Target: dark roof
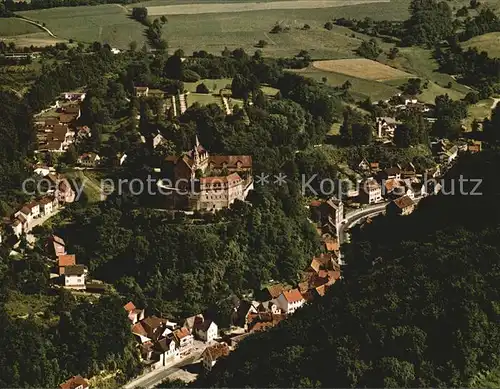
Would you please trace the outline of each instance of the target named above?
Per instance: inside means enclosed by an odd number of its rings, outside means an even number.
[[[206,332],[209,328],[213,321],[209,320],[205,320],[203,321],[199,321],[195,322],[194,328],[201,331]]]
[[[70,275],[74,275],[78,276],[79,275],[83,275],[85,270],[85,266],[83,265],[72,265],[70,266],[66,266],[65,269],[64,274],[69,276]]]

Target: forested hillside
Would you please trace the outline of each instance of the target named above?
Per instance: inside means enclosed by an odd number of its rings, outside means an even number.
[[[495,173],[500,166],[499,152],[490,151],[463,158],[449,174],[449,178],[463,176],[484,179],[480,189],[482,196],[438,196],[422,201],[416,213],[393,221],[383,216],[354,234],[353,242],[346,250],[347,268],[344,281],[335,285],[322,300],[303,309],[274,329],[254,336],[241,343],[237,350],[226,359],[221,360],[206,379],[196,382],[195,386],[230,387],[409,387],[466,386],[477,373],[497,367],[500,344],[500,227],[499,185]],[[476,184],[464,184],[469,190]]]

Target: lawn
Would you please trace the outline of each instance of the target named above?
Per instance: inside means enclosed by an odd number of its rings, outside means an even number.
[[[485,118],[490,118],[492,106],[495,100],[492,99],[487,99],[479,101],[477,104],[472,105],[468,107],[468,117],[464,120],[464,124],[469,131],[473,128],[471,126],[474,119],[481,122]]]
[[[477,36],[461,44],[465,48],[469,48],[474,47],[478,49],[478,51],[484,51],[488,52],[488,57],[493,57],[500,58],[500,32],[493,32],[478,36]]]
[[[76,170],[65,173],[66,177],[69,179],[75,179],[85,183],[84,188],[84,193],[89,203],[93,203],[97,202],[102,201],[101,196],[101,180],[105,178],[102,173],[98,171],[86,171]]]
[[[383,64],[379,62],[364,58],[356,58],[354,59],[328,60],[324,61],[317,61],[313,63],[313,68],[323,71],[343,74],[354,77],[359,78],[376,81],[382,81],[398,79],[405,79],[413,75]]]
[[[0,37],[8,37],[28,34],[40,32],[39,28],[18,18],[2,18],[0,24]]]
[[[203,79],[197,82],[184,82],[184,89],[190,92],[195,92],[196,88],[199,84],[203,83],[207,86],[210,91],[214,93],[219,93],[220,89],[224,88],[232,83],[231,77],[226,79]]]

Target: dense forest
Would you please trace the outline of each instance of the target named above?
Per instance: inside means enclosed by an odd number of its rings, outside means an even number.
[[[334,287],[316,304],[304,308],[274,329],[254,336],[243,342],[228,358],[221,360],[207,377],[196,382],[193,386],[235,387],[465,387],[476,374],[498,366],[498,350],[500,346],[500,310],[498,304],[500,298],[499,213],[498,198],[500,187],[495,173],[500,166],[500,152],[488,151],[481,154],[464,158],[449,173],[446,186],[460,176],[484,179],[480,188],[482,196],[441,195],[423,200],[413,215],[398,219],[378,218],[358,231],[353,231],[353,243],[346,247],[345,280]],[[465,184],[465,190],[471,190],[476,183]]]

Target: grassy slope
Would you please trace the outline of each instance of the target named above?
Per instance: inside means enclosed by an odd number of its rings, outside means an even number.
[[[465,48],[476,47],[480,51],[487,51],[490,58],[491,57],[500,57],[500,32],[494,32],[475,37],[463,43],[462,46]]]
[[[333,17],[351,17],[362,18],[369,16],[375,19],[404,19],[407,15],[408,0],[399,0],[392,3],[359,5],[320,9],[298,10],[275,10],[235,13],[184,15],[170,16],[168,24],[165,29],[165,35],[172,50],[181,47],[188,53],[202,49],[219,54],[225,46],[232,48],[242,47],[251,52],[255,50],[254,45],[261,39],[267,40],[270,44],[263,52],[268,56],[284,56],[295,55],[302,49],[308,49],[316,59],[351,57],[353,49],[359,45],[359,39],[346,38],[347,30],[338,28],[333,31],[328,31],[323,28],[324,23]],[[90,42],[97,40],[108,43],[115,47],[126,48],[129,42],[135,40],[141,45],[144,41],[143,26],[129,18],[124,7],[114,4],[83,7],[57,8],[22,12],[20,14],[41,22],[45,22],[48,28],[61,38]],[[275,35],[269,34],[270,29],[278,20],[292,26],[292,32]],[[173,2],[154,1],[143,5],[167,5]],[[298,29],[307,23],[312,27],[310,31],[302,31]]]
[[[2,18],[0,24],[0,37],[8,37],[12,36],[28,34],[40,32],[39,28],[20,19],[16,18]]]

